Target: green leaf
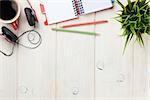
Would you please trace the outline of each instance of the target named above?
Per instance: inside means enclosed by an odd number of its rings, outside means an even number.
[[[118,0],[117,1],[117,3],[121,6],[123,10],[125,10],[125,6]]]
[[[148,27],[148,26],[145,26],[145,27],[144,33],[148,33],[146,32]]]
[[[126,24],[122,25],[122,29],[123,27],[126,31],[127,30],[131,23]]]
[[[113,18],[116,19],[120,18],[120,16],[116,16],[116,17]]]
[[[150,1],[149,1],[143,5],[140,9],[141,10],[145,8],[147,5],[148,7],[148,3],[150,3]]]
[[[126,38],[126,41],[124,46],[123,55],[124,53],[126,48],[130,37],[130,33]]]
[[[139,40],[141,46],[144,47],[144,42],[140,33],[139,34],[139,38],[140,42]]]
[[[136,6],[139,1],[140,0],[136,0],[133,6],[133,9],[136,9]]]
[[[146,34],[150,35],[150,31],[149,29],[147,33],[146,31]]]
[[[144,13],[145,16],[149,10],[149,7],[147,7]],[[149,13],[150,13],[150,12],[149,11]]]
[[[131,41],[134,35],[135,34],[131,34],[130,41]]]
[[[138,15],[140,13],[140,9],[139,6],[136,6],[137,10]]]
[[[121,35],[122,36],[126,36],[127,34],[125,30]]]
[[[131,21],[128,23],[133,24],[134,24],[134,28],[137,29],[137,21]]]
[[[146,3],[147,0],[141,0],[141,1],[143,4]]]
[[[135,35],[136,35],[135,29],[132,27],[130,27],[131,32]]]
[[[142,21],[141,16],[143,15],[139,15],[138,17],[138,19],[139,17],[138,22],[141,23],[141,19]]]
[[[144,19],[150,20],[150,16],[149,16]]]
[[[128,16],[123,23],[124,24],[126,24],[131,15],[128,15]]]
[[[131,11],[132,8],[132,5],[131,0],[128,0],[128,4]]]
[[[121,23],[123,22],[117,19],[115,20]]]

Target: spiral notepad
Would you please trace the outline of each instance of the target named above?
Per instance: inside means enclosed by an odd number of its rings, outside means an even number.
[[[49,24],[58,23],[63,21],[70,20],[76,18],[77,18],[81,15],[83,15],[94,12],[106,9],[113,7],[112,2],[111,0],[43,0],[43,1],[45,8],[46,13],[48,22]]]

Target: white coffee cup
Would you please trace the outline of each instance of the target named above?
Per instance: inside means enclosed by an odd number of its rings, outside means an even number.
[[[0,22],[8,24],[11,24],[12,26],[15,30],[18,29],[17,21],[19,18],[21,10],[20,7],[18,0],[10,0],[12,3],[12,7],[16,12],[16,13],[15,17],[9,20],[4,20],[0,18]],[[2,0],[0,0],[0,1],[4,1]],[[11,12],[10,11],[10,13],[11,13]]]

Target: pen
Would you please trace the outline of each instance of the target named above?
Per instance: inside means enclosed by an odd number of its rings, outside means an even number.
[[[76,33],[88,35],[99,35],[94,32],[81,31],[73,30],[69,30],[58,28],[60,29],[56,28],[52,28],[53,31],[57,31],[70,33]]]
[[[83,26],[87,25],[98,24],[107,23],[109,21],[105,20],[100,20],[102,21],[89,22],[81,23],[75,24],[65,25],[61,27],[63,28],[67,28],[72,27]]]
[[[44,21],[44,25],[48,25],[48,22],[45,9],[43,4],[41,2],[40,5],[41,12],[45,17],[46,21]]]

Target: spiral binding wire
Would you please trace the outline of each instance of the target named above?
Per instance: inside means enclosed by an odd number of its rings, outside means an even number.
[[[83,7],[82,0],[73,0],[72,2],[74,10],[76,16],[80,15],[84,13],[84,8]]]
[[[81,15],[85,12],[84,11],[82,0],[78,0],[77,3],[78,1],[78,7],[80,11],[80,15]]]
[[[77,8],[77,2],[74,0],[72,2],[75,15],[76,16],[80,15],[79,14],[79,10]]]

